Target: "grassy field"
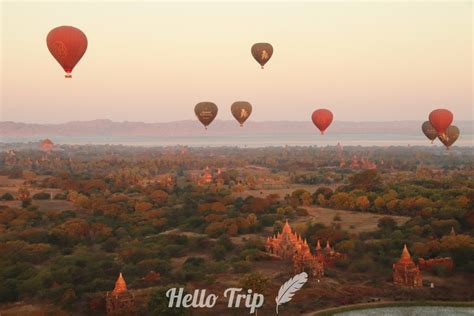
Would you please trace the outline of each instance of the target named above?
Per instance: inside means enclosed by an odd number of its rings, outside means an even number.
[[[0,176],[0,196],[6,193],[10,193],[14,196],[16,196],[20,187],[25,186],[25,183],[29,180],[21,179],[11,179],[5,176]],[[27,187],[30,192],[31,196],[37,193],[42,192],[46,192],[54,195],[63,192],[59,189],[49,189],[35,188],[27,185]],[[39,176],[34,179],[38,180],[44,178],[44,176]]]
[[[278,194],[282,200],[287,194],[291,194],[294,190],[303,189],[311,193],[315,192],[322,185],[316,185],[294,184],[283,184],[285,185],[274,186],[277,188],[253,189],[255,190],[247,189],[242,192],[238,193],[233,193],[233,197],[240,197],[244,198],[248,196],[260,197],[264,198],[271,194]],[[325,187],[329,187],[335,189],[339,184],[337,185],[325,185]]]
[[[310,222],[317,223],[321,223],[327,226],[330,226],[334,224],[340,224],[342,229],[354,233],[366,232],[376,230],[379,219],[386,216],[393,218],[399,225],[408,221],[409,217],[402,216],[384,215],[351,211],[338,210],[316,207],[307,207],[309,216],[299,217],[293,222],[290,224],[301,224]],[[341,220],[334,221],[337,215]]]

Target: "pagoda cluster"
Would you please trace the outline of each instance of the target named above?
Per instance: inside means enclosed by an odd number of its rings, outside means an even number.
[[[322,277],[324,274],[324,266],[333,266],[336,260],[337,260],[346,256],[337,252],[330,246],[329,241],[326,242],[326,247],[322,250],[319,239],[313,254],[311,251],[307,241],[302,239],[296,232],[293,232],[287,220],[281,232],[275,236],[267,238],[266,243],[267,252],[277,256],[282,259],[292,261],[295,275],[304,271],[311,275],[317,277]]]

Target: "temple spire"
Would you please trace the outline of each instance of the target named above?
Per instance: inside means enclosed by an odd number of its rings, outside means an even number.
[[[286,232],[289,234],[293,233],[292,232],[292,231],[287,219],[286,220],[286,221],[282,231],[283,232],[281,233]]]
[[[126,283],[123,277],[121,271],[115,283],[115,287],[112,293],[114,295],[119,295],[125,292],[127,292],[127,288]]]
[[[453,226],[452,225],[450,235],[452,236],[456,236],[456,234]]]
[[[318,251],[322,250],[321,249],[320,240],[318,239],[316,249]]]
[[[411,256],[407,248],[406,244],[405,243],[400,260],[411,260]]]

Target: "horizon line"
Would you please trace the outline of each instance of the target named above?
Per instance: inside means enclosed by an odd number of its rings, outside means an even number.
[[[60,125],[72,123],[83,123],[99,121],[109,122],[116,123],[131,123],[154,124],[165,124],[183,122],[195,122],[199,123],[199,121],[194,119],[188,119],[168,121],[164,121],[146,122],[144,121],[114,120],[106,118],[97,118],[99,119],[81,120],[76,120],[60,122],[27,122],[7,120],[0,120],[0,123],[8,123],[38,125]],[[417,119],[407,119],[405,120],[373,120],[361,121],[339,120],[334,120],[333,123],[384,123],[411,122],[424,122],[423,120]],[[312,123],[312,120],[262,120],[264,121],[256,120],[251,121],[247,121],[246,124],[259,123]],[[235,120],[231,119],[217,119],[212,122],[235,122]],[[464,119],[462,120],[456,120],[456,122],[474,122],[474,119]]]

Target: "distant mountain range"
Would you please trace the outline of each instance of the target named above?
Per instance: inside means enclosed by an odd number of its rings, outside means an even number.
[[[59,124],[35,124],[11,122],[7,121],[0,122],[0,137],[38,137],[71,136],[75,137],[86,136],[137,136],[150,137],[159,136],[180,137],[195,136],[203,131],[204,127],[197,121],[190,120],[160,123],[126,122],[117,122],[106,120],[76,121]],[[246,122],[242,129],[236,121],[215,120],[209,127],[206,134],[211,136],[254,135],[274,135],[308,133],[315,133],[319,132],[311,122],[283,121],[276,121],[258,122],[252,121]],[[376,134],[383,133],[405,135],[420,135],[422,121],[361,122],[336,121],[328,128],[328,133],[335,134],[355,133],[366,134]],[[474,130],[474,121],[456,121],[455,123],[464,135],[472,135]]]

